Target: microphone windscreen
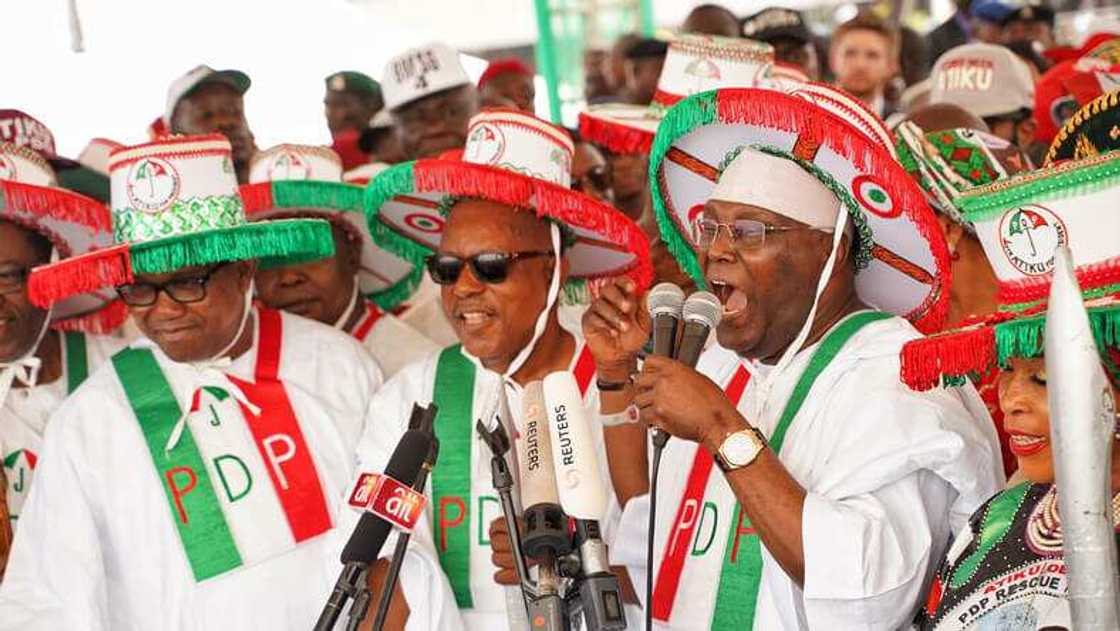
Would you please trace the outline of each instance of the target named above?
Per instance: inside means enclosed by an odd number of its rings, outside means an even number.
[[[672,283],[664,282],[652,287],[647,296],[647,307],[651,316],[664,315],[672,315],[680,318],[682,306],[685,300],[685,295],[681,288]]]
[[[414,484],[431,447],[433,437],[429,434],[416,430],[409,430],[404,433],[385,468],[383,474],[409,486]],[[370,563],[376,560],[391,530],[391,524],[370,512],[364,511],[343,550],[341,556],[342,563],[358,562]]]
[[[718,298],[712,293],[705,291],[697,291],[689,296],[682,307],[682,316],[685,322],[703,322],[711,331],[717,327],[722,317],[723,307]]]
[[[607,490],[603,480],[593,434],[575,377],[569,371],[559,371],[547,375],[543,382],[557,489],[561,506],[565,513],[576,519],[601,520],[605,513],[607,501]]]
[[[521,482],[520,487],[522,506],[527,509],[541,503],[559,504],[559,500],[557,491],[550,437],[542,381],[537,380],[526,385],[523,396],[523,413],[518,424],[518,436],[516,441]]]

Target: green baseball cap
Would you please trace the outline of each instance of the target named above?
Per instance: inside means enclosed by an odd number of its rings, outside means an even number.
[[[331,74],[325,80],[327,90],[334,92],[349,92],[374,96],[379,96],[381,92],[380,84],[369,76],[359,72],[346,70]]]

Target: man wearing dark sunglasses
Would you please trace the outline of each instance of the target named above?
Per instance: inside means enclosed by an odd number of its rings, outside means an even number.
[[[7,553],[34,476],[49,418],[92,370],[126,343],[119,337],[94,333],[108,333],[124,320],[120,304],[98,309],[112,302],[112,292],[89,293],[50,309],[34,305],[29,296],[28,279],[32,268],[49,263],[52,258],[81,254],[92,245],[106,245],[110,240],[107,210],[96,200],[55,187],[56,174],[46,161],[28,148],[0,142],[0,180],[0,241],[0,461],[2,474],[0,498],[0,576],[3,572]],[[35,130],[28,126],[21,133],[32,137]],[[65,323],[69,331],[52,329]]]
[[[469,631],[508,628],[507,595],[518,595],[510,545],[488,465],[490,452],[474,430],[475,420],[501,422],[514,441],[526,440],[525,411],[540,380],[553,372],[573,374],[589,418],[594,419],[600,387],[619,386],[596,382],[594,367],[576,326],[570,325],[561,301],[582,279],[626,275],[637,285],[649,282],[648,246],[635,223],[611,207],[571,188],[572,142],[566,131],[527,114],[493,109],[473,118],[463,159],[420,160],[409,165],[408,177],[377,177],[366,190],[366,199],[385,200],[366,210],[369,216],[428,253],[426,267],[459,343],[403,368],[376,396],[371,408],[384,422],[365,434],[358,448],[361,471],[381,471],[406,425],[412,402],[432,400],[440,407],[434,430],[440,442],[439,460],[432,472],[430,509],[412,542],[394,603],[396,623],[418,628],[459,629],[459,615]],[[422,194],[442,201],[437,211],[415,195],[405,195],[421,182],[438,181],[440,189]],[[379,593],[388,560],[376,564],[371,589]],[[601,428],[594,424],[591,432],[601,448]]]
[[[80,619],[97,628],[222,629],[310,629],[333,582],[323,563],[337,554],[331,534],[353,469],[353,448],[365,426],[370,398],[382,380],[376,362],[348,335],[307,319],[253,306],[253,284],[258,259],[308,261],[333,253],[329,224],[321,220],[291,219],[248,223],[245,218],[226,139],[213,135],[176,137],[118,150],[109,158],[115,244],[86,257],[36,268],[29,282],[31,300],[46,304],[74,290],[75,280],[112,283],[143,336],[103,365],[55,412],[37,468],[36,490],[26,502],[0,596],[0,618],[5,628],[63,628]]]

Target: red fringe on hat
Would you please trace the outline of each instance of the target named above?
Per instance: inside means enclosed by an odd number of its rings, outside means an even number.
[[[649,154],[653,143],[654,134],[638,129],[583,113],[581,113],[579,119],[579,133],[584,140],[600,146],[613,153],[620,154]]]
[[[97,334],[107,334],[119,328],[127,318],[129,314],[127,307],[120,299],[111,302],[101,309],[90,313],[54,322],[51,328],[62,331],[73,331]]]
[[[244,204],[245,211],[247,215],[252,216],[255,211],[263,211],[274,207],[271,182],[263,182],[259,183],[243,185],[239,187],[239,192]]]
[[[941,386],[943,376],[962,376],[974,371],[979,367],[993,365],[996,360],[995,330],[993,326],[982,325],[977,328],[914,340],[904,345],[901,356],[901,379],[912,389],[922,391]]]
[[[475,197],[489,200],[519,208],[534,209],[537,215],[596,232],[623,250],[635,253],[635,265],[624,271],[643,289],[649,286],[653,276],[650,260],[637,253],[649,251],[648,239],[637,226],[613,207],[570,189],[513,172],[483,165],[439,160],[418,160],[413,168],[415,192],[442,192],[454,197]]]
[[[928,299],[908,317],[919,330],[927,334],[941,330],[947,317],[951,276],[948,250],[940,228],[917,184],[893,157],[846,120],[808,100],[774,91],[754,88],[729,88],[718,90],[716,104],[720,122],[760,125],[795,134],[806,140],[826,145],[833,151],[849,160],[860,170],[873,173],[884,187],[903,198],[895,200],[929,246],[937,267],[944,280],[941,286],[933,288]]]
[[[1053,276],[1051,272],[1041,276],[1021,279],[999,284],[998,303],[1003,304],[1018,304],[1048,299]],[[1105,261],[1079,267],[1074,271],[1082,292],[1120,284],[1120,257]]]
[[[0,210],[25,212],[66,222],[80,224],[98,231],[111,231],[111,217],[107,208],[96,200],[70,191],[33,185],[9,180],[0,180]]]
[[[35,268],[28,280],[28,294],[32,303],[43,308],[68,297],[109,287],[134,282],[129,245],[122,244],[62,260],[56,263]]]

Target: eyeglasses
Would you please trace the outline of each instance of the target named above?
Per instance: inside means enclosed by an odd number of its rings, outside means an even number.
[[[0,268],[0,294],[17,293],[23,291],[30,273],[31,268],[27,266],[6,266]]]
[[[466,258],[445,254],[432,255],[425,261],[432,279],[436,284],[449,285],[456,283],[466,264],[469,263],[474,276],[482,282],[490,284],[502,283],[507,279],[510,268],[515,261],[544,256],[552,256],[554,252],[547,251],[508,252],[481,252]]]
[[[155,304],[161,291],[165,293],[173,300],[182,304],[186,304],[200,302],[206,298],[208,284],[214,275],[230,263],[224,263],[216,266],[199,276],[174,279],[161,284],[151,283],[134,283],[116,287],[117,293],[126,305],[135,307],[150,306]]]
[[[721,228],[725,228],[733,246],[742,249],[752,249],[761,247],[765,242],[766,235],[770,233],[803,230],[815,230],[832,233],[833,227],[794,227],[772,226],[756,220],[746,219],[739,219],[729,223],[723,223],[699,217],[693,224],[692,236],[695,243],[702,249],[708,249],[718,237]]]

